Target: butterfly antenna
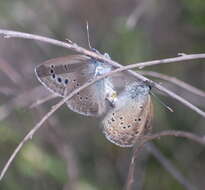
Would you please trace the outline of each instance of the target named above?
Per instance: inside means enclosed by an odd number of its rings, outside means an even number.
[[[89,29],[89,25],[87,20],[86,23],[87,38],[89,47],[91,49],[92,49],[90,41]]]
[[[171,112],[174,112],[172,108],[164,103],[162,100],[159,100],[161,99],[152,92],[150,92],[152,96],[153,95],[156,99],[156,100],[168,110]]]

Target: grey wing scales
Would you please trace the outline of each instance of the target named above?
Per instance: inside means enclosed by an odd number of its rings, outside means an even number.
[[[110,76],[110,81],[112,84],[114,88],[114,89],[117,93],[118,94],[125,90],[126,86],[127,86],[132,83],[138,81],[138,79],[132,75],[127,71],[123,71],[115,74],[111,77]]]
[[[91,63],[91,58],[81,55],[76,55],[74,56],[70,56],[53,59],[47,61],[36,67],[35,71],[38,79],[45,87],[54,93],[58,95],[63,97],[67,95],[93,78],[94,73],[95,69],[95,65]],[[95,83],[93,85],[87,88],[80,92],[68,101],[67,104],[70,109],[76,112],[80,113],[84,115],[98,115],[101,109],[100,97],[98,91],[95,90]]]

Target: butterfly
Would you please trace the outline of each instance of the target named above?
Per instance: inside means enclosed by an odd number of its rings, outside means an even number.
[[[134,82],[127,87],[122,93],[120,93],[115,103],[114,108],[109,111],[106,115],[102,122],[103,126],[103,132],[108,140],[117,145],[123,147],[132,147],[135,143],[138,138],[144,135],[150,131],[151,127],[151,122],[153,114],[153,108],[150,95],[150,87],[142,82]]]
[[[103,132],[108,140],[117,145],[123,147],[129,147],[133,146],[137,138],[148,132],[150,128],[150,124],[152,117],[152,107],[151,98],[149,93],[150,87],[146,84],[140,81],[137,81],[135,77],[130,74],[126,71],[125,71],[103,79],[82,90],[65,103],[73,111],[88,116],[103,116],[102,122],[103,126]],[[111,71],[116,68],[106,63],[84,55],[72,55],[70,56],[57,58],[49,60],[37,66],[35,70],[37,77],[42,84],[51,91],[59,96],[65,97],[76,89],[99,76]],[[105,53],[106,58],[109,57]]]
[[[52,92],[59,96],[65,97],[70,93],[84,84],[94,79],[99,76],[109,72],[116,68],[106,63],[90,57],[83,55],[69,55],[71,56],[56,58],[46,61],[35,68],[35,72],[38,79],[44,86]],[[108,103],[112,104],[116,97],[117,92],[122,91],[125,86],[131,81],[135,80],[134,77],[129,74],[123,74],[126,72],[121,72],[123,73],[116,74],[112,77],[108,77],[99,81],[87,88],[81,91],[76,95],[72,98],[66,102],[67,106],[73,111],[87,116],[99,116],[105,113],[107,104]],[[110,57],[105,53],[106,58]]]

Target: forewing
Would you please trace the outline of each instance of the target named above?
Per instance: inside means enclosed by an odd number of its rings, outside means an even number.
[[[60,96],[65,96],[72,92],[87,82],[93,79],[95,71],[95,64],[92,63],[92,59],[86,56],[80,55],[76,55],[74,56],[70,56],[53,59],[47,61],[36,67],[36,74],[40,82],[51,91],[55,93]],[[70,109],[76,112],[80,113],[84,115],[98,115],[103,109],[101,105],[102,101],[100,100],[102,95],[100,95],[98,90],[96,90],[96,84],[94,84],[80,92],[68,101],[67,104]]]

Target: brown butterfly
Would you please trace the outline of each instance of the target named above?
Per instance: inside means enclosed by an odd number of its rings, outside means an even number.
[[[138,138],[149,132],[151,128],[151,122],[153,114],[153,108],[149,91],[150,91],[150,87],[143,83],[135,82],[128,86],[118,97],[115,103],[114,108],[109,111],[106,115],[102,122],[103,124],[103,132],[108,140],[117,145],[123,147],[129,147],[133,146]]]
[[[62,57],[58,58],[49,60],[43,63],[36,67],[35,71],[38,79],[44,86],[54,93],[60,96],[64,97],[87,82],[92,80],[99,76],[109,72],[116,68],[106,63],[87,56],[81,55],[70,55],[72,56]],[[123,72],[99,81],[87,88],[81,91],[67,102],[68,107],[73,111],[88,116],[99,116],[106,112],[107,101],[111,104],[115,100],[116,94],[123,90],[125,86],[136,79],[127,72]],[[106,53],[106,59],[108,56]]]
[[[99,116],[104,115],[103,124],[103,132],[108,140],[117,145],[123,147],[128,147],[132,146],[138,138],[148,132],[150,128],[150,124],[152,117],[152,107],[151,98],[149,93],[150,87],[144,83],[138,81],[126,71],[125,71],[99,81],[87,88],[81,91],[67,102],[68,107],[72,110],[78,113],[89,116]],[[63,97],[87,82],[92,80],[98,76],[102,75],[116,68],[108,64],[87,56],[81,55],[71,55],[73,56],[62,57],[49,60],[36,67],[35,69],[37,77],[42,84],[51,91],[56,94]]]

